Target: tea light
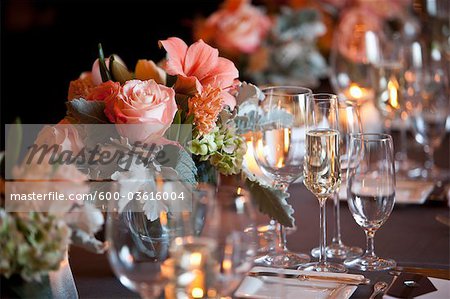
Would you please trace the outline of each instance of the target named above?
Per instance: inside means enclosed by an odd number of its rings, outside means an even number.
[[[353,101],[355,101],[358,105],[369,100],[373,99],[374,95],[374,93],[372,89],[361,87],[359,86],[355,83],[351,83],[349,87],[345,88],[343,92],[343,96],[347,99]]]

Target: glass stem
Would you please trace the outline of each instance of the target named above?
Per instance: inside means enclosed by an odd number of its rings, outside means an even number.
[[[426,154],[425,169],[430,170],[434,167],[434,149],[432,146],[426,145],[424,148],[424,150]]]
[[[340,223],[340,205],[338,191],[333,194],[334,206],[334,218],[335,222],[334,229],[334,235],[332,239],[332,243],[340,245],[342,244],[341,236]]]
[[[319,198],[320,212],[320,248],[319,263],[322,264],[326,262],[326,198]]]
[[[375,231],[371,230],[367,230],[365,231],[366,235],[366,249],[365,256],[377,257],[376,256],[374,250],[374,239]]]
[[[287,251],[286,242],[286,232],[284,226],[278,222],[276,222],[277,238],[277,244],[276,251],[279,252],[283,252]],[[280,189],[284,192],[288,191],[289,184],[288,184],[284,182],[278,181],[278,185]]]
[[[406,129],[405,124],[402,124],[400,130],[400,151],[398,156],[399,156],[401,162],[403,162],[407,160],[407,133]]]
[[[277,252],[282,252],[287,251],[286,242],[286,233],[285,229],[283,225],[277,222],[277,244]]]

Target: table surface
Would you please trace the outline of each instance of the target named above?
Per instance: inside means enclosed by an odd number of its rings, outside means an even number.
[[[375,235],[375,250],[378,256],[395,259],[400,266],[411,266],[450,269],[450,228],[435,220],[436,215],[450,216],[450,211],[446,202],[428,200],[424,205],[395,205],[393,212],[387,221]],[[108,263],[106,255],[96,255],[72,246],[69,254],[71,267],[80,298],[139,298],[136,294],[123,287],[114,275]],[[309,252],[312,248],[317,246],[319,241],[319,208],[317,200],[302,184],[293,184],[290,189],[291,193],[290,202],[294,208],[297,230],[288,235],[288,246],[291,250],[301,252]],[[365,248],[365,236],[363,230],[356,224],[349,211],[346,202],[341,202],[341,221],[342,237],[345,244]],[[444,168],[449,168],[450,149],[449,135],[436,154],[438,165]],[[372,289],[372,285],[359,287],[351,298],[368,298]],[[363,273],[371,279],[373,283],[379,280],[388,280],[392,279],[387,272]],[[328,237],[330,241],[332,232],[331,203],[329,203],[328,224],[329,222]]]
[[[435,216],[439,214],[449,215],[449,208],[438,205],[429,204],[420,206],[396,206],[389,219],[377,233],[375,239],[375,247],[377,255],[395,259],[399,265],[408,266],[416,266],[436,268],[450,268],[449,256],[450,232],[448,227],[436,221]],[[79,248],[73,247],[70,252],[70,263],[80,298],[133,298],[138,296],[121,285],[114,275],[107,261],[106,256],[89,253]],[[298,230],[288,236],[288,244],[290,249],[301,252],[308,252],[313,247],[317,246],[319,233],[318,224],[318,203],[308,191],[301,185],[293,185],[291,202],[295,209],[295,214]],[[349,212],[346,204],[341,204],[341,216],[343,241],[347,244],[355,245],[364,248],[365,244],[365,237],[363,231],[355,222]],[[365,298],[371,287],[359,287],[357,291],[352,298]],[[378,273],[364,273],[374,281],[382,278],[389,279],[384,272]]]

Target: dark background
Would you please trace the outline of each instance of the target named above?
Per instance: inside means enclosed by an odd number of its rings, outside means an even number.
[[[192,42],[192,21],[195,16],[207,16],[219,7],[221,0],[197,0],[193,1],[181,0],[136,0],[118,1],[96,0],[34,0],[0,0],[1,6],[1,96],[1,119],[2,125],[13,122],[16,117],[20,117],[22,123],[56,123],[65,116],[65,103],[70,80],[76,79],[82,71],[90,71],[93,61],[98,57],[97,44],[101,41],[106,56],[116,52],[125,62],[133,70],[138,59],[150,59],[157,61],[164,57],[165,52],[158,48],[158,40],[174,36],[184,39],[188,44]]]

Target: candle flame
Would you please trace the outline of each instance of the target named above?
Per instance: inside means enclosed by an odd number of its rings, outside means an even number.
[[[395,79],[391,79],[388,83],[389,100],[389,104],[392,108],[397,109],[399,108],[398,95],[398,85]]]
[[[193,298],[203,298],[204,292],[202,288],[196,287],[194,289],[193,287],[191,294]]]
[[[193,252],[190,256],[190,263],[191,265],[196,267],[200,266],[200,265],[202,261],[202,254],[198,252]]]
[[[163,211],[161,212],[160,213],[160,222],[162,226],[166,226],[167,224],[167,213]]]
[[[349,92],[351,97],[357,99],[358,99],[362,98],[363,94],[362,89],[354,83],[350,85]]]

